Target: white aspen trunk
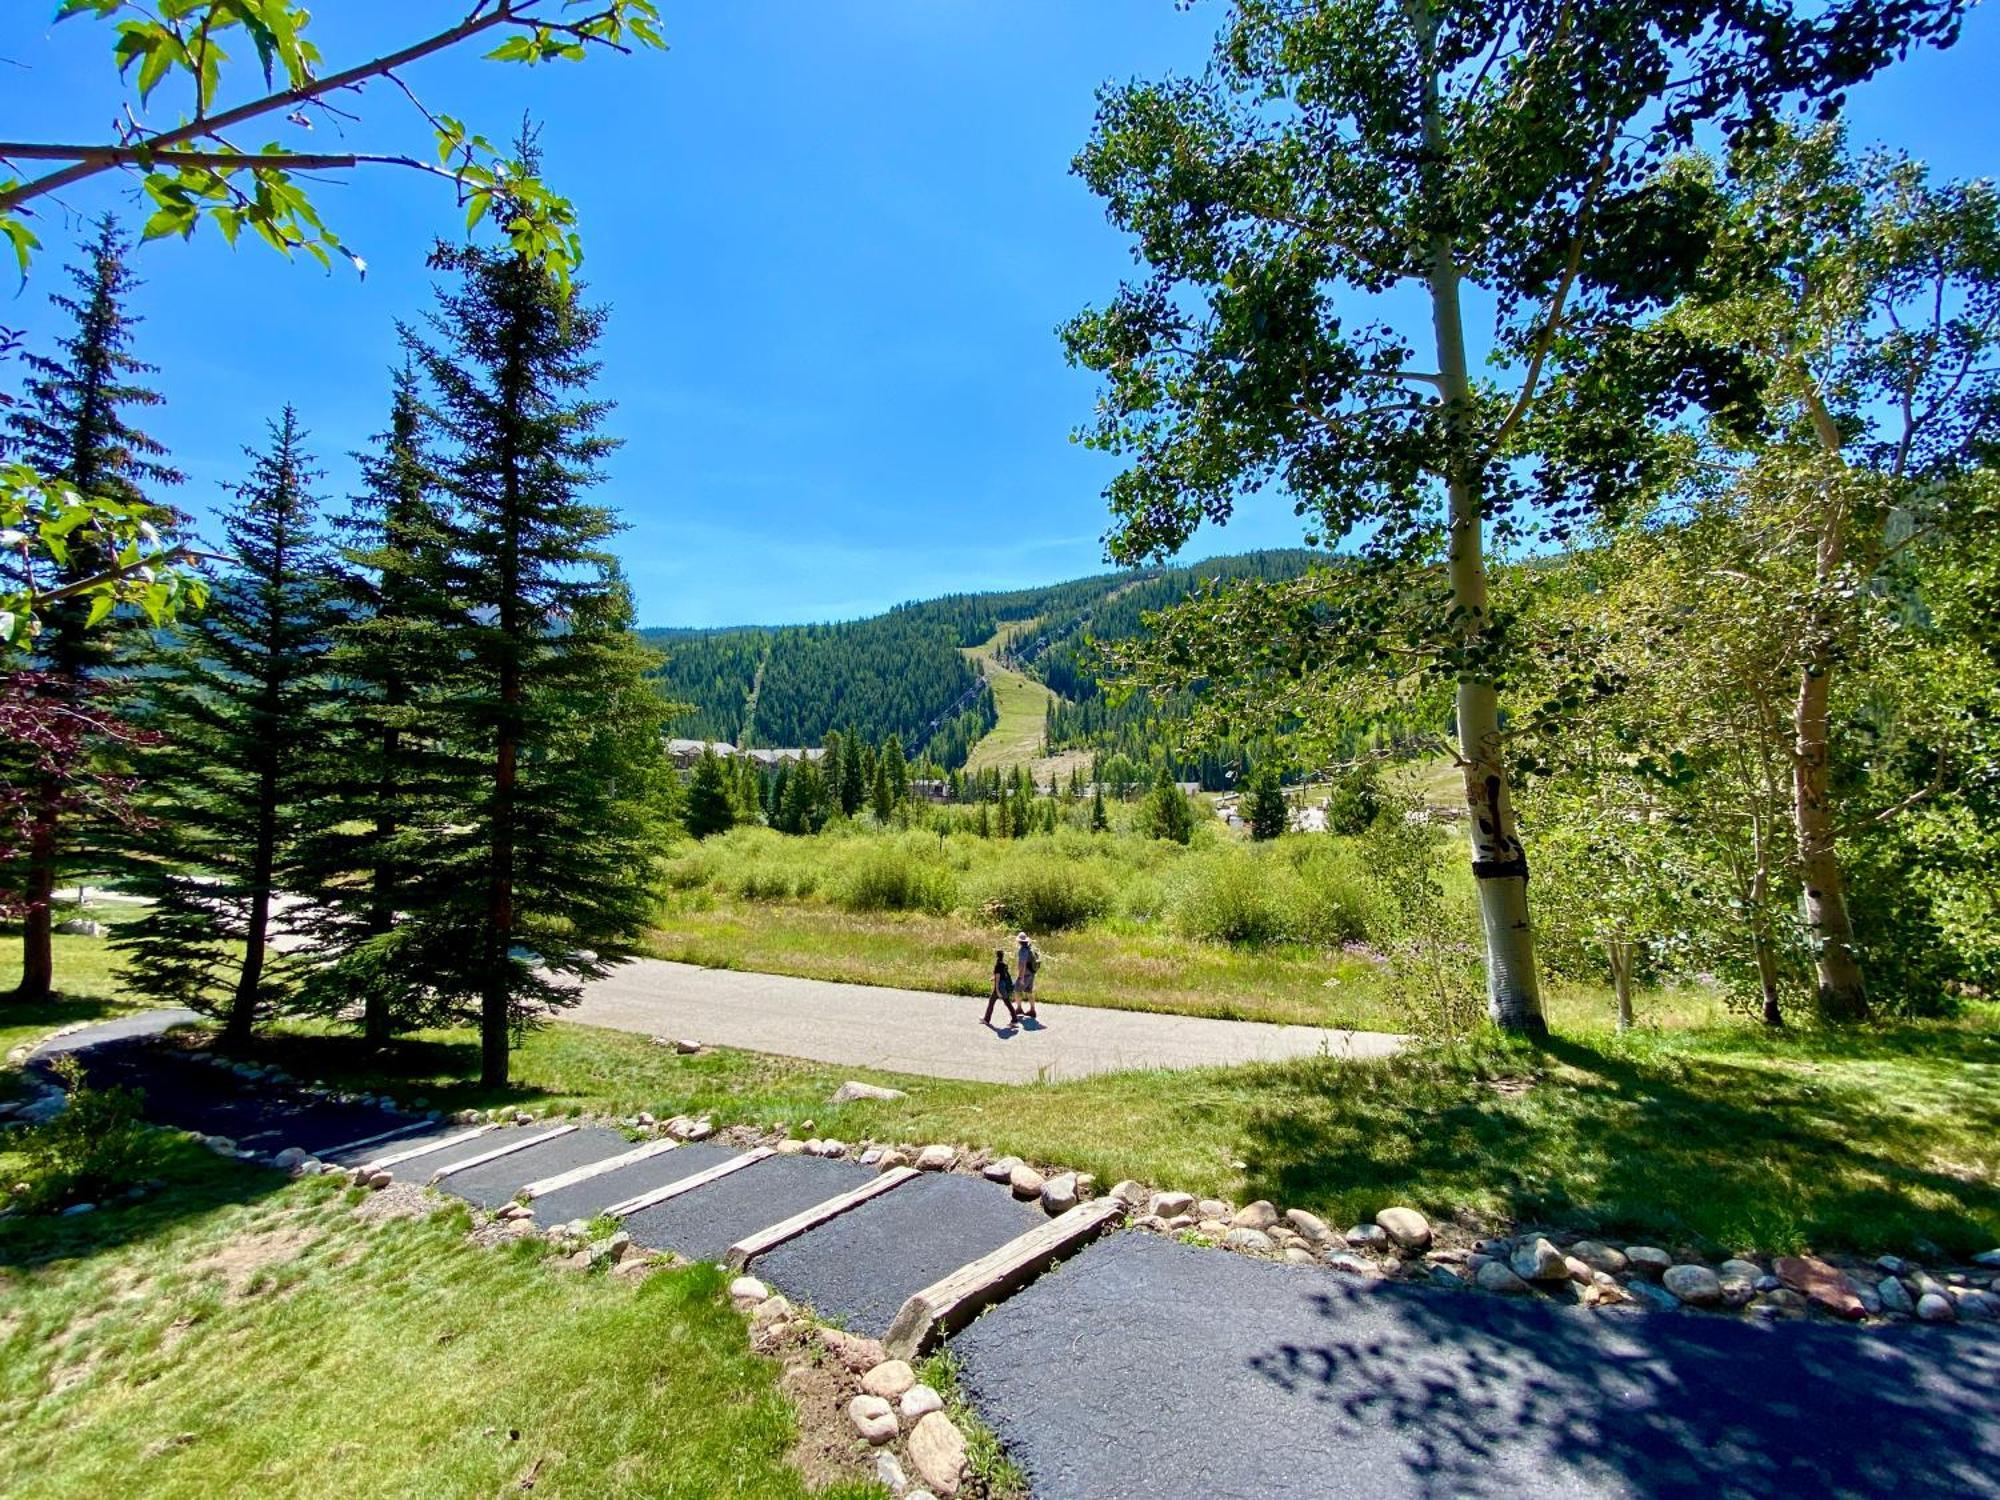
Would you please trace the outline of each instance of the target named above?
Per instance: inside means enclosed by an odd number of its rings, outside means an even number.
[[[1607,955],[1616,997],[1616,1029],[1618,1034],[1626,1034],[1631,1028],[1634,1022],[1631,988],[1636,955],[1635,946],[1630,940],[1619,938],[1607,941]]]
[[[1469,675],[1460,679],[1456,696],[1456,723],[1469,819],[1470,850],[1484,933],[1489,1016],[1501,1028],[1540,1037],[1548,1035],[1539,988],[1527,899],[1528,865],[1516,828],[1505,773],[1499,759],[1500,727],[1497,691],[1492,681]],[[1441,393],[1454,437],[1448,480],[1449,526],[1448,570],[1460,642],[1477,643],[1490,624],[1484,557],[1480,475],[1468,471],[1466,455],[1477,439],[1470,429],[1474,407],[1463,333],[1459,274],[1449,238],[1441,234],[1432,239],[1429,285]],[[1438,76],[1434,68],[1424,77],[1424,131],[1439,160],[1445,159]],[[1415,9],[1420,47],[1429,57],[1436,19],[1427,6]]]

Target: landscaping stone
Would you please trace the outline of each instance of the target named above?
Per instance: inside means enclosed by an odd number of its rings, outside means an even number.
[[[892,1496],[903,1497],[910,1487],[908,1477],[899,1460],[893,1453],[884,1452],[877,1455],[876,1472],[877,1482],[890,1491]]]
[[[944,1401],[936,1390],[926,1384],[915,1384],[903,1393],[898,1403],[898,1408],[904,1422],[914,1424],[932,1412],[944,1410]]]
[[[1332,1238],[1331,1228],[1324,1220],[1309,1212],[1301,1209],[1289,1209],[1284,1216],[1298,1233],[1308,1240],[1316,1242],[1324,1242]]]
[[[673,1047],[676,1053],[683,1055],[696,1055],[702,1051],[702,1043],[696,1039],[680,1038],[673,1041]]]
[[[1267,1231],[1277,1224],[1280,1216],[1274,1205],[1266,1200],[1258,1200],[1239,1210],[1231,1219],[1232,1226]]]
[[[1227,1229],[1222,1242],[1227,1248],[1258,1253],[1270,1253],[1275,1248],[1274,1243],[1268,1235],[1257,1229],[1245,1227],[1234,1227]]]
[[[1378,1224],[1369,1223],[1351,1227],[1345,1232],[1344,1239],[1349,1246],[1359,1249],[1378,1250],[1385,1248],[1389,1241],[1388,1232]]]
[[[1899,1279],[1894,1274],[1883,1277],[1876,1287],[1877,1293],[1885,1310],[1892,1314],[1904,1317],[1914,1316],[1915,1310],[1915,1300]]]
[[[1325,1257],[1325,1264],[1333,1269],[1360,1276],[1371,1276],[1376,1274],[1376,1268],[1372,1263],[1352,1254],[1337,1251],[1328,1253]]]
[[[957,1495],[962,1482],[967,1453],[964,1436],[943,1412],[933,1412],[923,1417],[911,1432],[908,1442],[908,1455],[922,1481],[943,1500],[950,1500]]]
[[[819,1331],[822,1344],[843,1367],[858,1376],[886,1361],[888,1355],[879,1341],[832,1328],[824,1328]]]
[[[1052,1216],[1056,1216],[1076,1206],[1079,1200],[1076,1175],[1067,1173],[1046,1180],[1042,1188],[1040,1198],[1043,1209]]]
[[[1670,1266],[1663,1274],[1662,1283],[1666,1290],[1683,1303],[1699,1307],[1713,1307],[1724,1301],[1724,1287],[1716,1272],[1705,1266],[1688,1264]]]
[[[788,1319],[793,1311],[793,1305],[783,1295],[774,1295],[756,1305],[752,1313],[752,1325],[758,1327],[764,1327]]]
[[[957,1151],[953,1146],[942,1144],[933,1144],[924,1147],[917,1157],[915,1164],[920,1171],[949,1171],[957,1162]]]
[[[1528,1282],[1517,1275],[1508,1265],[1497,1259],[1490,1259],[1480,1267],[1474,1278],[1474,1284],[1482,1290],[1503,1295],[1529,1295],[1533,1291]]]
[[[1573,1255],[1564,1257],[1564,1263],[1571,1280],[1582,1286],[1595,1286],[1597,1277],[1606,1273],[1596,1272],[1588,1263]]]
[[[1912,1264],[1900,1256],[1886,1254],[1877,1258],[1875,1266],[1891,1277],[1901,1277],[1909,1275],[1916,1269]]]
[[[747,1276],[734,1278],[728,1289],[731,1300],[739,1304],[752,1304],[762,1302],[770,1296],[769,1288],[758,1278]]]
[[[892,1441],[899,1435],[900,1427],[892,1406],[886,1399],[876,1395],[862,1394],[851,1399],[847,1407],[848,1417],[860,1436],[873,1446],[879,1447]]]
[[[1650,1246],[1629,1246],[1625,1252],[1630,1268],[1642,1276],[1657,1280],[1674,1264],[1671,1254],[1662,1249]]]
[[[1967,1290],[1955,1299],[1956,1309],[1961,1319],[1984,1322],[2000,1321],[2000,1298],[1988,1291]]]
[[[1723,1262],[1716,1270],[1722,1293],[1723,1299],[1730,1307],[1741,1307],[1748,1304],[1756,1294],[1764,1274],[1761,1267],[1752,1262],[1739,1259],[1731,1259]]]
[[[1463,1290],[1467,1284],[1464,1278],[1456,1272],[1445,1266],[1433,1266],[1429,1274],[1432,1283],[1448,1290]]]
[[[1014,1196],[1025,1201],[1036,1199],[1041,1195],[1046,1181],[1040,1172],[1028,1165],[1022,1164],[1015,1167],[1009,1175],[1010,1188]]]
[[[1185,1214],[1195,1206],[1195,1200],[1192,1195],[1184,1192],[1161,1192],[1153,1195],[1148,1206],[1149,1214],[1165,1219],[1172,1219]]]
[[[1787,1287],[1805,1296],[1809,1301],[1834,1315],[1851,1321],[1865,1316],[1865,1306],[1842,1274],[1826,1262],[1810,1256],[1785,1256],[1775,1260],[1774,1270]]]
[[[1194,1226],[1195,1231],[1208,1238],[1219,1241],[1229,1232],[1230,1226],[1221,1219],[1205,1218]]]
[[[884,1172],[910,1165],[910,1159],[907,1154],[898,1149],[891,1148],[884,1151],[875,1164],[878,1170]]]
[[[1975,1254],[1972,1258],[1972,1263],[1981,1267],[2000,1268],[2000,1247]]]
[[[916,1385],[914,1373],[905,1361],[891,1359],[869,1370],[861,1379],[864,1392],[895,1401]]]
[[[779,1156],[799,1156],[807,1153],[808,1143],[797,1139],[785,1139],[777,1142],[774,1149]]]
[[[1916,1315],[1922,1321],[1933,1323],[1956,1322],[1957,1312],[1953,1302],[1947,1295],[1937,1292],[1926,1292],[1917,1300]]]
[[[1382,1210],[1375,1216],[1375,1221],[1399,1247],[1408,1250],[1424,1250],[1432,1243],[1432,1229],[1423,1215],[1411,1207],[1393,1206]]]
[[[1656,1310],[1669,1311],[1678,1310],[1682,1305],[1679,1299],[1662,1285],[1646,1280],[1636,1279],[1625,1283],[1625,1288],[1635,1301],[1643,1302]]]
[[[1227,1220],[1233,1211],[1230,1205],[1222,1200],[1211,1198],[1204,1198],[1194,1205],[1195,1210],[1202,1220]]]
[[[1148,1195],[1143,1185],[1134,1180],[1126,1179],[1114,1184],[1109,1195],[1127,1206],[1128,1210],[1136,1212],[1144,1208],[1148,1201]]]
[[[836,1105],[864,1099],[889,1101],[907,1098],[907,1094],[900,1090],[851,1080],[843,1083],[832,1095],[831,1102]]]
[[[1313,1252],[1300,1245],[1295,1244],[1284,1247],[1283,1256],[1287,1263],[1304,1266],[1316,1266],[1319,1262]]]
[[[1570,1274],[1565,1258],[1559,1249],[1546,1237],[1536,1236],[1517,1245],[1509,1259],[1509,1265],[1514,1274],[1527,1281],[1541,1283],[1552,1283],[1570,1280]]]
[[[986,1164],[981,1170],[981,1175],[991,1182],[1002,1183],[1009,1182],[1013,1171],[1023,1164],[1020,1158],[1013,1156],[1004,1156]]]

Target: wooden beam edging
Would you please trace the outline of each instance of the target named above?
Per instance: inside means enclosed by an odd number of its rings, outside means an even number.
[[[548,1177],[526,1185],[516,1196],[532,1200],[621,1168],[646,1160],[677,1148],[680,1142],[670,1139],[652,1141],[631,1150]]]
[[[567,1124],[510,1141],[491,1150],[439,1168],[427,1181],[433,1185],[451,1176],[574,1132],[580,1127],[574,1124]]]
[[[603,1211],[608,1216],[621,1219],[697,1189],[774,1155],[774,1148],[759,1147],[723,1162],[716,1166],[613,1205]]]
[[[339,1154],[389,1141],[410,1134],[436,1122],[420,1118],[408,1124],[360,1138],[347,1141],[312,1154],[319,1159],[327,1160]]]
[[[489,1123],[451,1134],[443,1139],[374,1159],[364,1164],[367,1170],[376,1170],[391,1167],[416,1158],[460,1144],[497,1129],[497,1125]],[[354,1149],[352,1145],[339,1149]],[[352,1144],[368,1144],[364,1141]]]
[[[923,1174],[913,1167],[898,1167],[885,1172],[856,1188],[812,1206],[776,1224],[756,1232],[730,1246],[725,1255],[724,1265],[732,1271],[743,1271],[754,1258]]]
[[[1109,1197],[1082,1203],[1008,1242],[911,1296],[902,1306],[883,1343],[891,1358],[913,1359],[946,1334],[959,1330],[981,1311],[1028,1283],[1057,1261],[1123,1218],[1124,1204]]]

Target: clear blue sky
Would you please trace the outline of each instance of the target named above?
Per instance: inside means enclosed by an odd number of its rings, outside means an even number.
[[[1067,162],[1087,136],[1100,82],[1200,67],[1221,7],[1177,10],[1169,0],[734,0],[666,7],[671,53],[531,71],[471,60],[429,62],[409,75],[426,100],[502,137],[528,109],[545,123],[546,170],[581,208],[592,293],[613,307],[601,386],[620,404],[612,426],[625,439],[603,494],[630,522],[619,542],[645,623],[694,625],[841,618],[940,593],[1040,583],[1100,570],[1107,460],[1067,441],[1091,408],[1092,380],[1065,367],[1054,327],[1085,303],[1105,299],[1131,262]],[[340,494],[353,476],[345,454],[381,426],[394,323],[426,306],[425,249],[460,221],[441,183],[381,168],[320,191],[322,211],[371,266],[366,280],[202,237],[143,250],[143,347],[170,402],[151,422],[192,478],[179,501],[204,514],[279,404],[297,404]],[[1955,51],[1918,57],[1855,95],[1854,136],[1902,146],[1954,177],[1990,173],[2000,130],[2000,17],[1975,10]],[[116,106],[104,26],[45,24],[54,0],[8,0],[0,31],[0,136],[100,138]],[[316,7],[315,33],[335,66],[440,25],[463,10],[456,0],[345,0]],[[121,201],[142,222],[129,193],[96,187],[41,227],[50,251],[23,292],[0,300],[0,323],[38,334],[81,217]],[[1194,556],[1298,541],[1290,506],[1274,500],[1203,536]],[[359,150],[421,147],[423,123],[380,87],[347,137]],[[256,137],[336,150],[331,141],[274,128]]]

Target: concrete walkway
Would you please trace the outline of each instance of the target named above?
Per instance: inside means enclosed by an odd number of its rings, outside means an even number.
[[[962,996],[722,970],[640,959],[587,986],[583,1001],[564,1018],[592,1025],[886,1071],[999,1083],[1065,1079],[1118,1070],[1225,1065],[1326,1055],[1376,1058],[1395,1052],[1401,1039],[1385,1034],[1047,1004],[1040,1005],[1040,1023],[1000,1034],[979,1024],[986,1001]]]

